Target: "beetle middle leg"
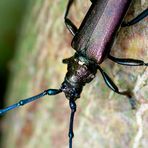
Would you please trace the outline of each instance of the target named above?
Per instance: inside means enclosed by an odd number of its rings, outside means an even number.
[[[64,17],[66,26],[73,36],[75,35],[78,29],[77,28],[74,24],[68,17],[69,11],[72,5],[75,0],[69,0],[67,6],[66,10],[65,15]],[[92,3],[96,1],[94,0],[90,0]]]
[[[68,17],[69,12],[70,8],[74,1],[75,0],[69,0],[67,6],[66,10],[65,15],[64,17],[66,26],[70,32],[71,32],[73,36],[76,34],[77,30],[77,28],[74,24]]]
[[[108,75],[104,72],[100,66],[98,66],[98,68],[100,71],[103,77],[105,82],[110,89],[117,93],[121,95],[123,95],[127,97],[128,97],[129,101],[131,105],[131,108],[134,109],[136,108],[136,100],[132,97],[132,93],[129,91],[119,91],[119,89],[118,88]]]
[[[146,9],[136,17],[130,21],[128,22],[124,22],[120,25],[123,27],[125,27],[133,25],[139,22],[143,19],[148,16],[148,8]]]
[[[122,65],[131,66],[148,66],[148,63],[145,63],[144,61],[136,59],[132,59],[128,58],[129,59],[121,58],[117,58],[110,55],[108,55],[108,58],[114,62]]]

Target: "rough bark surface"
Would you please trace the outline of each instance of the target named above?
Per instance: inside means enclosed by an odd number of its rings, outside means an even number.
[[[95,79],[85,87],[81,95],[81,99],[77,100],[77,111],[75,119],[74,129],[75,135],[73,143],[73,148],[126,148],[147,148],[148,142],[148,87],[148,69],[145,67],[130,67],[117,65],[107,59],[101,66],[113,79],[121,90],[131,89],[138,103],[137,103],[137,110],[132,110],[128,101],[128,99],[112,92],[105,84],[100,73],[98,72]],[[66,6],[67,0],[57,0],[53,1],[45,0],[37,0],[30,3],[26,16],[19,41],[17,53],[14,60],[11,64],[11,73],[10,83],[7,94],[7,105],[13,104],[19,100],[36,94],[48,88],[58,88],[63,80],[67,67],[61,62],[63,58],[70,57],[74,52],[70,45],[72,37],[70,33],[66,29],[63,18]],[[47,96],[38,101],[31,103],[20,108],[5,114],[2,126],[3,132],[3,144],[2,148],[62,148],[68,147],[68,139],[69,113],[70,115],[69,103],[65,98],[64,93],[56,96]],[[111,54],[120,57],[137,58],[148,62],[148,20],[147,18],[133,26],[125,28],[121,28],[112,50]],[[78,27],[87,10],[90,4],[90,1],[77,0],[71,10],[70,16]],[[138,14],[143,10],[148,7],[148,2],[145,0],[134,0],[125,19],[129,20]]]

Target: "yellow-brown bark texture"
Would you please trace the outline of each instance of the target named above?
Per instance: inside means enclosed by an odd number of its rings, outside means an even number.
[[[81,98],[76,101],[77,105],[77,110],[74,125],[74,132],[75,136],[73,142],[73,148],[147,148],[148,144],[148,77],[148,70],[145,66],[141,67],[134,67],[122,66],[114,63],[107,59],[101,66],[110,76],[121,90],[131,89],[134,97],[137,101],[137,106],[136,110],[132,110],[127,98],[119,95],[113,92],[106,86],[100,73],[98,72],[95,79],[84,87]],[[59,88],[64,78],[67,69],[66,64],[62,64],[62,59],[72,56],[75,50],[71,48],[71,41],[73,37],[67,29],[64,23],[64,14],[68,0],[36,0],[30,2],[22,28],[19,39],[17,49],[17,53],[14,59],[11,63],[11,76],[6,96],[7,100],[7,105],[13,104],[21,99],[37,94],[49,88]],[[70,113],[69,102],[65,97],[63,93],[55,96],[46,96],[39,100],[5,114],[1,125],[3,131],[2,148],[64,148],[68,147],[68,140],[69,118]],[[115,57],[136,58],[148,62],[148,19],[146,18],[137,24],[130,27],[121,28],[116,38],[113,46],[111,52]],[[89,0],[77,0],[72,7],[69,16],[78,27],[91,4]],[[124,20],[129,20],[136,16],[141,12],[148,7],[148,1],[144,0],[134,0]]]

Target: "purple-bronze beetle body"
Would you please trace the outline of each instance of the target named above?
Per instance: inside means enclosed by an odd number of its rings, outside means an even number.
[[[66,98],[74,98],[75,100],[80,97],[81,92],[85,84],[90,82],[94,78],[98,68],[97,65],[103,62],[109,53],[116,34],[129,7],[132,0],[97,0],[92,2],[92,4],[87,13],[75,35],[72,41],[72,47],[76,50],[76,54],[73,57],[63,60],[63,64],[64,63],[68,64],[67,73],[61,88],[62,90],[65,94]]]
[[[98,64],[99,64],[103,61],[110,51],[113,41],[114,38],[117,32],[126,13],[132,0],[97,0],[93,2],[84,19],[72,41],[72,47],[79,53],[91,60],[92,60]]]

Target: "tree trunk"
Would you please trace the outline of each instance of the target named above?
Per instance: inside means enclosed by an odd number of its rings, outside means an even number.
[[[148,118],[148,70],[144,67],[130,67],[118,65],[107,59],[101,66],[113,79],[114,82],[119,86],[120,90],[130,89],[137,101],[137,109],[132,111],[128,100],[126,97],[113,93],[105,84],[101,74],[98,72],[95,79],[89,84],[85,86],[80,99],[76,101],[77,105],[77,110],[74,125],[74,130],[75,136],[73,142],[73,148],[90,148],[88,147],[97,148],[132,148],[146,148],[148,144],[148,124],[147,126]],[[41,1],[37,0],[30,3],[24,22],[17,49],[17,53],[11,66],[11,76],[6,98],[9,98],[7,105],[13,104],[21,99],[37,94],[49,88],[59,88],[64,78],[67,68],[65,64],[62,64],[62,59],[72,56],[74,52],[70,45],[71,45],[72,36],[66,28],[63,18],[67,1],[65,0],[57,0],[53,1],[45,0]],[[61,94],[54,96],[47,96],[39,100],[12,111],[4,115],[3,128],[3,144],[2,148],[62,148],[68,147],[68,135],[70,110],[68,101],[63,94]],[[117,57],[135,58],[144,60],[148,62],[148,54],[147,50],[148,46],[148,41],[147,18],[135,25],[130,27],[121,28],[113,47],[111,53]],[[88,1],[86,2],[82,1],[76,1],[70,12],[70,17],[78,27],[91,3]],[[129,20],[136,16],[145,9],[147,8],[148,4],[145,0],[134,0],[125,19]]]

